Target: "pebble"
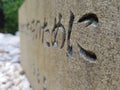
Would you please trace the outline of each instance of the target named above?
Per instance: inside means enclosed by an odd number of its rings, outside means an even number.
[[[20,63],[20,36],[19,38],[20,33],[18,32],[15,34],[17,35],[7,34],[0,33],[0,90],[32,90],[31,86],[25,74],[25,72],[21,66]]]

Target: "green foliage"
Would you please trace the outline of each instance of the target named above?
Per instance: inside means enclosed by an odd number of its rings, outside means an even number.
[[[1,0],[0,1],[0,31],[1,33],[4,27],[4,23],[5,23],[3,10],[3,4]]]
[[[14,34],[18,29],[18,10],[21,5],[22,4],[24,0],[2,0],[3,5],[3,9],[5,17],[5,23],[4,28],[5,32],[13,33]]]

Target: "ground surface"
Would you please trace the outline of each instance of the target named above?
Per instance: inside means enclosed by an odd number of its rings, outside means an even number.
[[[0,33],[0,90],[32,90],[31,85],[30,87],[29,80],[28,82],[26,75],[25,77],[25,73],[20,64],[20,45],[19,41],[20,42],[19,34],[17,31],[16,35],[6,34],[4,34]]]

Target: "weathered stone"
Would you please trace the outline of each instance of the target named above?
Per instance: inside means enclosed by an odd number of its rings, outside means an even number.
[[[25,0],[24,4],[21,7],[19,13],[19,27],[21,34],[21,46],[22,54],[21,60],[22,64],[31,83],[34,90],[119,90],[120,86],[120,28],[120,1],[118,0],[59,0]]]

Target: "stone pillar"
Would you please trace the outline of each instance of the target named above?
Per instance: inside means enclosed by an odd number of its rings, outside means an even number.
[[[120,1],[118,0],[25,0],[24,4],[21,7],[19,11],[19,28],[21,35],[21,62],[24,68],[34,90],[120,90]]]

